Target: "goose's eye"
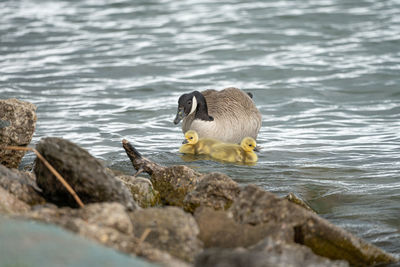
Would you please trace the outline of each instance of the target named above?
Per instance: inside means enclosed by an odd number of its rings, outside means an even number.
[[[192,100],[190,100],[186,103],[189,105],[193,104],[192,103]]]
[[[190,137],[190,139],[193,139],[193,137]]]
[[[252,144],[249,144],[250,147],[252,147]]]

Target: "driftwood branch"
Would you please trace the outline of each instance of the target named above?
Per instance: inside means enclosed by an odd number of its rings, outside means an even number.
[[[122,140],[123,147],[125,150],[133,166],[137,171],[136,175],[135,176],[144,171],[150,175],[155,171],[157,171],[161,170],[165,168],[143,157],[142,156],[126,139]]]
[[[73,197],[81,208],[85,206],[79,197],[69,184],[66,181],[54,168],[36,149],[29,147],[8,146],[4,148],[9,150],[26,151],[33,151],[37,156],[50,171],[62,184]]]

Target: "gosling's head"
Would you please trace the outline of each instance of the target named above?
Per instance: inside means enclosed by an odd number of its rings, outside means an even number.
[[[185,144],[189,144],[193,145],[197,143],[199,138],[197,132],[193,130],[190,130],[185,133],[185,140],[182,142]]]
[[[241,142],[241,147],[242,147],[244,151],[249,152],[254,151],[254,150],[256,147],[256,141],[251,137],[245,137]]]

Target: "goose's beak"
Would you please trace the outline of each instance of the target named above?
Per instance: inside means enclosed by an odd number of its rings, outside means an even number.
[[[178,108],[178,111],[176,116],[174,120],[174,124],[176,125],[177,124],[182,120],[184,116],[184,112],[183,108]]]
[[[255,152],[260,152],[261,148],[261,147],[257,145],[254,149]]]
[[[185,138],[182,142],[182,144],[187,144],[188,142],[187,138],[186,140]]]

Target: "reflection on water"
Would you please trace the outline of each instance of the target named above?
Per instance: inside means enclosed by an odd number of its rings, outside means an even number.
[[[186,154],[182,154],[184,155],[180,155],[180,157],[183,161],[187,163],[189,162],[193,162],[201,160],[215,161],[221,163],[221,164],[232,165],[255,166],[258,163],[247,163],[239,162],[231,163],[233,162],[228,162],[221,160],[210,157],[212,156],[206,155],[200,155]]]
[[[200,160],[213,160],[207,155],[200,155],[188,154],[179,155],[181,156],[179,157],[185,162],[194,162]]]
[[[0,2],[0,98],[18,97],[38,105],[38,122],[33,144],[45,136],[60,136],[79,144],[114,168],[133,173],[120,141],[125,137],[147,157],[163,165],[184,164],[203,172],[220,171],[226,173],[241,184],[255,183],[282,196],[292,191],[307,201],[324,217],[390,252],[400,254],[400,181],[398,177],[400,166],[400,52],[400,3],[396,1],[256,1],[245,3],[237,0],[217,1],[89,1],[62,1],[8,0]],[[177,153],[183,137],[180,128],[172,124],[179,95],[193,90],[220,89],[231,86],[238,87],[254,93],[254,100],[263,115],[263,125],[257,142],[263,147],[256,166],[228,164],[203,159],[189,160]],[[33,160],[33,154],[24,159],[25,164]]]

